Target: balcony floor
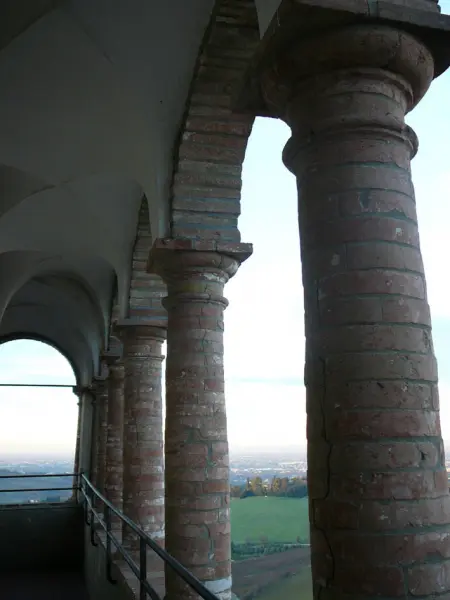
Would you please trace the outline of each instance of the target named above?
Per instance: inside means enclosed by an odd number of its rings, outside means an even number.
[[[0,574],[0,593],[2,600],[89,600],[89,596],[85,587],[82,575],[77,572],[57,572],[53,573],[22,573]]]

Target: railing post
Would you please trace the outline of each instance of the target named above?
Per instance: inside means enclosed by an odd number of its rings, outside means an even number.
[[[140,600],[147,600],[147,592],[145,588],[145,583],[147,579],[147,545],[145,540],[143,537],[139,537],[140,551]]]

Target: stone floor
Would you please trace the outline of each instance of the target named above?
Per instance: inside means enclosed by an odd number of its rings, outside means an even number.
[[[55,573],[32,573],[0,574],[0,596],[2,600],[89,600],[81,573],[61,572]]]

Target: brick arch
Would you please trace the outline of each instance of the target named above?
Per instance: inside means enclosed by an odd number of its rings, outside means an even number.
[[[167,314],[161,303],[162,298],[166,295],[166,287],[159,275],[147,273],[147,262],[152,244],[152,238],[149,217],[148,201],[144,195],[140,206],[135,240],[132,253],[132,259],[128,301],[126,313],[126,319],[133,323],[140,323],[157,327],[167,327]],[[116,325],[120,318],[119,302],[116,294],[113,305],[111,321],[111,335],[115,335]]]
[[[197,239],[210,239],[234,242],[240,241],[238,222],[242,181],[241,177],[246,148],[255,116],[233,112],[233,100],[260,40],[257,14],[254,0],[217,0],[210,23],[199,53],[179,138],[179,143],[175,160],[171,194],[170,235],[174,237]]]
[[[233,112],[233,101],[260,39],[255,0],[217,0],[209,25],[200,48],[177,144],[170,197],[170,236],[195,239],[212,239],[226,241],[239,241],[238,218],[240,213],[241,177],[246,148],[255,116]],[[166,294],[165,285],[158,275],[146,273],[147,261],[152,244],[147,201],[144,196],[140,207],[136,238],[133,251],[127,319],[160,327],[167,327],[167,314],[160,301]],[[113,304],[110,334],[114,335],[116,323],[120,320],[117,297]]]

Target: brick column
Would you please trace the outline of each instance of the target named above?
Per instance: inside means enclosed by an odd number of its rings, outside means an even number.
[[[278,69],[266,72],[265,89],[268,101],[291,126],[293,134],[284,151],[284,161],[298,179],[299,217],[305,298],[308,465],[313,579],[316,599],[427,597],[450,592],[450,503],[439,417],[436,362],[433,352],[430,317],[418,230],[410,161],[417,149],[416,135],[404,122],[405,113],[413,108],[426,91],[433,77],[433,60],[428,50],[414,37],[387,27],[372,25],[348,27],[294,46],[284,64],[279,56]]]
[[[121,337],[124,343],[123,358],[125,369],[125,399],[123,445],[123,512],[152,537],[164,543],[164,457],[161,385],[162,381],[162,344],[166,337],[165,329],[140,325],[124,325],[121,329]],[[124,525],[122,541],[132,550],[139,550],[139,540],[129,528]]]
[[[108,390],[109,386],[108,379],[96,379],[94,383],[96,402],[96,429],[94,433],[94,446],[92,470],[92,482],[103,495],[105,488],[106,451],[108,427]]]
[[[117,509],[122,510],[123,504],[123,434],[124,412],[124,382],[125,370],[122,362],[115,362],[109,366],[108,411],[108,420],[106,444],[105,496],[113,505]],[[111,519],[116,527],[121,527],[121,522],[117,519]]]
[[[78,477],[78,474],[80,470],[80,444],[81,422],[82,393],[82,389],[78,386],[74,386],[72,389],[73,393],[77,396],[78,400],[77,403],[78,409],[77,424],[77,428],[75,444],[74,461],[74,468],[73,472],[75,475],[73,483],[74,489],[72,496],[73,498],[77,498],[78,496],[77,486],[79,485],[80,481]]]
[[[230,598],[231,587],[229,480],[229,464],[224,387],[223,350],[223,312],[228,304],[223,295],[224,284],[237,272],[240,263],[251,254],[250,244],[230,244],[225,246],[222,253],[219,244],[184,240],[157,240],[150,255],[149,270],[155,270],[167,283],[168,295],[164,302],[168,315],[168,344],[166,370],[165,480],[166,490],[166,549],[205,584],[209,589],[224,599]],[[166,569],[166,600],[198,598],[171,570]]]

